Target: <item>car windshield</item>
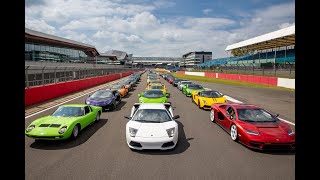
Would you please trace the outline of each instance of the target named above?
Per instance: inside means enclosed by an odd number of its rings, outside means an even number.
[[[181,82],[181,84],[192,84],[192,82],[190,81],[183,81],[185,82]]]
[[[203,89],[203,87],[201,85],[191,84],[187,86],[189,87],[187,88],[192,89]]]
[[[163,86],[151,86],[150,89],[163,89]]]
[[[220,92],[214,91],[204,91],[199,94],[203,97],[214,98],[219,98],[223,96]]]
[[[149,77],[149,80],[157,80],[157,77]]]
[[[161,91],[145,91],[143,95],[143,97],[150,98],[160,98],[164,96],[163,92]]]
[[[89,97],[91,98],[108,98],[113,96],[112,92],[110,91],[98,91],[96,92]]]
[[[85,111],[84,112],[84,107],[72,107],[66,106],[62,106],[58,108],[52,115],[53,116],[57,116],[70,117],[79,116],[83,116]]]
[[[253,122],[273,122],[277,121],[277,118],[272,115],[266,111],[262,109],[237,109],[238,116],[239,120]]]
[[[172,121],[172,120],[169,115],[167,111],[162,109],[139,109],[135,114],[132,119],[134,121],[150,123],[161,123],[165,122]]]

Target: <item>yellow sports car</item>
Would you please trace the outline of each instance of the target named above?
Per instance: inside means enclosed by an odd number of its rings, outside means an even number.
[[[150,85],[149,83],[146,89],[147,90],[152,90],[153,89],[158,90],[162,90],[165,95],[167,91],[167,89],[164,84],[158,83],[151,83]]]
[[[212,105],[216,103],[226,103],[227,101],[223,94],[217,91],[210,90],[207,90],[203,91],[200,92],[198,91],[193,91],[191,97],[192,97],[192,101],[201,109],[208,109],[210,110]]]

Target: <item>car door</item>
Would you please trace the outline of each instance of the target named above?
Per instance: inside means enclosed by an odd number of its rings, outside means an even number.
[[[195,94],[193,98],[194,102],[197,104],[199,99],[200,93],[201,92],[199,92]]]
[[[227,118],[226,111],[227,106],[225,105],[221,105],[216,113],[215,118],[216,116],[216,123],[220,124],[222,128],[223,128],[229,132],[229,130],[227,128],[229,123],[229,119]]]
[[[83,128],[87,126],[93,121],[94,121],[96,117],[95,117],[96,115],[89,106],[86,106],[84,107],[85,111],[84,124],[83,122],[84,126],[82,126]]]
[[[223,125],[228,132],[230,132],[230,127],[232,123],[236,118],[236,114],[235,114],[232,116],[230,116],[230,112],[232,111],[235,112],[235,109],[233,107],[230,106],[226,107],[224,114],[225,120],[224,122],[223,120]]]

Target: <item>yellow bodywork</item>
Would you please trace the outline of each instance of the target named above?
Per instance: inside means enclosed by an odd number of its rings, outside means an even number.
[[[207,109],[211,109],[212,104],[219,103],[226,103],[227,101],[226,97],[222,96],[223,97],[215,98],[205,97],[199,96],[198,91],[193,91],[191,96],[192,98],[192,100],[195,104],[199,106],[199,108]]]
[[[166,86],[164,84],[156,83],[150,83],[152,84],[148,84],[146,90],[148,90],[153,89],[150,87],[155,86],[162,86],[162,89],[161,89],[165,95],[167,91],[167,90]]]

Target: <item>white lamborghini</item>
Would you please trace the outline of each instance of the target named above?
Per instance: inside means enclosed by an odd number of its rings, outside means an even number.
[[[173,116],[172,108],[169,103],[135,103],[131,111],[130,117],[125,116],[129,121],[126,125],[126,139],[128,146],[132,149],[142,150],[143,149],[160,149],[162,150],[173,149],[176,145],[178,141],[178,125],[175,119],[177,119],[181,116],[177,115]]]

